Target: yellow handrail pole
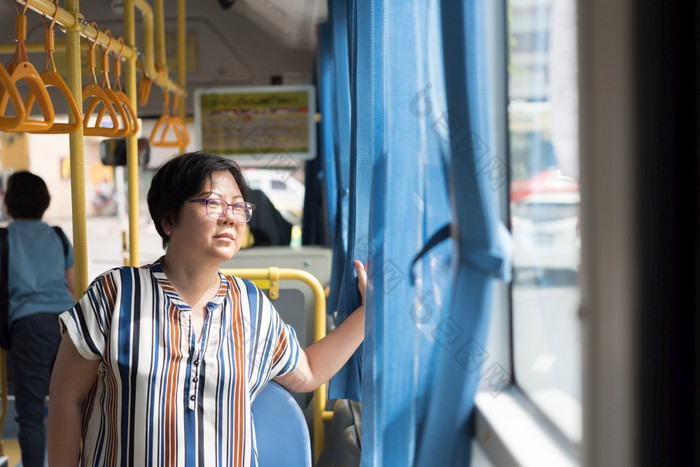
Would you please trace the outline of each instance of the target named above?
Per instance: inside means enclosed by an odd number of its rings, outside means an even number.
[[[128,194],[129,246],[129,266],[138,266],[140,261],[139,256],[139,197],[138,174],[138,135],[127,137],[127,162]],[[126,59],[126,71],[125,75],[126,85],[126,93],[134,109],[137,109],[136,57],[134,56]],[[124,20],[125,42],[130,45],[135,44],[135,12],[133,0],[124,0]]]
[[[153,11],[149,3],[145,0],[134,0],[134,5],[142,12],[143,18],[143,69],[147,76],[164,90],[169,90],[183,96],[186,92],[169,79],[167,75],[159,73],[155,66],[154,53],[154,20]]]
[[[156,65],[160,67],[160,71],[166,76],[168,76],[167,58],[165,42],[165,25],[164,27],[165,17],[163,0],[154,0],[153,4],[154,6],[154,17],[155,21],[154,26],[154,35],[156,51]]]
[[[25,42],[24,46],[27,53],[33,53],[46,52],[45,45],[44,43],[34,42],[33,43]],[[0,44],[0,54],[14,54],[16,51],[16,46],[13,42],[13,44]],[[62,50],[66,47],[64,41],[56,40],[54,44],[56,50]]]
[[[314,323],[314,342],[318,341],[326,336],[326,324],[325,294],[321,285],[316,277],[303,270],[281,268],[257,269],[237,269],[221,269],[222,273],[253,280],[267,280],[272,282],[273,275],[280,280],[299,280],[304,282],[311,288],[314,295],[315,308]],[[332,420],[333,412],[325,409],[327,402],[327,385],[325,383],[314,391],[313,431],[314,451],[314,464],[319,459],[325,443],[325,431],[324,422]]]
[[[181,88],[186,91],[186,7],[186,0],[178,0],[177,7],[177,44],[178,70],[178,83]],[[186,100],[184,97],[178,109],[180,119],[184,122],[186,115]],[[181,147],[179,151],[184,152],[187,147]]]
[[[84,151],[83,129],[81,125],[77,130],[69,134],[72,214],[75,286],[74,291],[76,300],[82,295],[83,291],[87,289],[88,281],[86,218],[86,209]],[[83,30],[79,20],[79,0],[66,0],[65,7],[72,15],[71,27],[66,28],[66,48],[68,67],[68,85],[74,98],[78,103],[82,102],[81,49],[81,34]],[[62,13],[59,9],[59,20]]]

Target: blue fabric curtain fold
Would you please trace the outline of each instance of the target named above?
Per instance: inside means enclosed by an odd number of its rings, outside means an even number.
[[[441,345],[435,347],[435,360],[438,376],[431,390],[418,450],[416,466],[444,465],[448,466],[469,465],[472,433],[471,422],[475,396],[482,370],[492,299],[492,288],[496,279],[510,279],[510,237],[500,219],[498,205],[498,191],[506,180],[505,162],[489,149],[493,147],[490,123],[491,95],[488,59],[486,0],[455,1],[444,0],[440,3],[444,49],[445,89],[448,104],[449,126],[451,203],[454,211],[453,234],[457,270],[454,282],[454,290],[448,314],[449,326],[439,332]]]
[[[347,216],[347,245],[342,264],[342,272],[336,318],[339,324],[361,304],[361,297],[357,288],[357,280],[353,260],[358,259],[365,263],[367,256],[363,234],[366,233],[369,216],[369,181],[371,177],[371,166],[364,150],[358,153],[357,137],[358,129],[358,114],[356,110],[350,114],[350,143]],[[329,383],[329,399],[341,398],[361,401],[361,391],[363,347],[361,346]],[[346,11],[348,28],[350,104],[351,109],[359,109],[358,104],[363,105],[362,94],[358,92],[357,70],[363,63],[358,64],[357,19],[354,2],[348,2]]]
[[[486,154],[492,137],[489,125],[489,78],[486,60],[484,0],[447,1],[329,0],[329,9],[333,94],[334,161],[336,165],[338,202],[336,213],[333,274],[329,304],[341,321],[359,302],[352,259],[367,261],[370,284],[367,296],[366,336],[363,347],[331,382],[330,397],[362,398],[363,418],[362,465],[469,465],[469,421],[480,370],[470,358],[470,344],[485,347],[492,281],[505,277],[509,268],[508,235],[500,221],[493,179],[497,157]],[[412,261],[428,241],[448,223],[450,228],[449,240],[431,245],[412,266]],[[408,280],[412,271],[416,281]]]
[[[333,58],[331,48],[331,31],[328,23],[324,23],[319,27],[318,48],[316,66],[318,106],[322,117],[319,126],[319,153],[317,157],[319,162],[320,170],[318,175],[321,180],[323,188],[323,203],[328,232],[328,245],[333,245],[332,241],[335,237],[338,193],[336,175],[333,122],[334,122],[333,77]]]
[[[332,59],[332,84],[333,100],[331,111],[333,130],[333,154],[335,170],[336,198],[334,233],[332,240],[333,258],[330,291],[327,301],[327,313],[336,313],[340,296],[342,279],[344,273],[347,248],[350,156],[350,142],[351,110],[350,92],[348,24],[347,5],[345,0],[329,0],[329,11],[330,47]]]
[[[451,219],[444,164],[447,160],[444,128],[433,125],[445,109],[444,97],[441,93],[442,69],[440,39],[436,11],[428,1],[397,4],[387,1],[357,1],[357,154],[368,153],[365,157],[372,168],[369,208],[370,216],[367,231],[371,285],[368,297],[367,332],[363,366],[363,465],[414,465],[420,422],[424,414],[427,395],[434,373],[431,363],[433,344],[432,330],[436,328],[450,292],[451,251],[447,243],[434,248],[415,265],[417,281],[411,286],[409,275],[412,260],[432,234]]]

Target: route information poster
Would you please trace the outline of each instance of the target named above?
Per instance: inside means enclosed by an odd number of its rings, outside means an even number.
[[[269,86],[264,87],[209,88],[197,90],[195,96],[195,116],[199,147],[204,151],[224,155],[251,157],[258,159],[283,156],[305,159],[315,158],[315,90],[313,86]]]

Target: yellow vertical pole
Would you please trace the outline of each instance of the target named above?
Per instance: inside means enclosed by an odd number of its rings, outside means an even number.
[[[186,92],[186,5],[186,0],[178,0],[177,6],[178,10],[177,23],[177,44],[178,70],[178,84],[182,90]],[[179,113],[179,117],[184,123],[186,116],[186,100],[187,96],[185,95],[180,97]],[[185,152],[187,147],[180,147],[180,152]]]
[[[81,127],[69,135],[70,154],[71,194],[73,234],[75,287],[75,296],[76,300],[88,287],[86,216],[85,171],[83,130]],[[66,0],[64,8],[76,17],[73,27],[66,29],[66,48],[68,63],[68,85],[76,102],[82,105],[81,46],[79,15],[79,0]]]
[[[138,156],[138,136],[127,137],[127,161],[128,195],[129,241],[129,265],[134,266],[139,266],[139,215]],[[126,93],[134,109],[137,109],[136,64],[136,53],[126,60]],[[124,19],[125,41],[127,45],[135,47],[135,9],[133,0],[124,0]]]
[[[156,54],[156,64],[162,66],[166,77],[168,72],[167,67],[167,57],[165,39],[164,0],[155,0],[153,10],[155,19],[154,26],[154,30]]]

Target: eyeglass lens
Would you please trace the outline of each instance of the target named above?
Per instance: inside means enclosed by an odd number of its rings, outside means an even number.
[[[228,207],[232,208],[234,219],[238,222],[248,222],[252,216],[252,209],[248,207],[248,204],[243,202],[231,205],[219,199],[210,199],[206,201],[207,216],[217,219],[225,217]]]

